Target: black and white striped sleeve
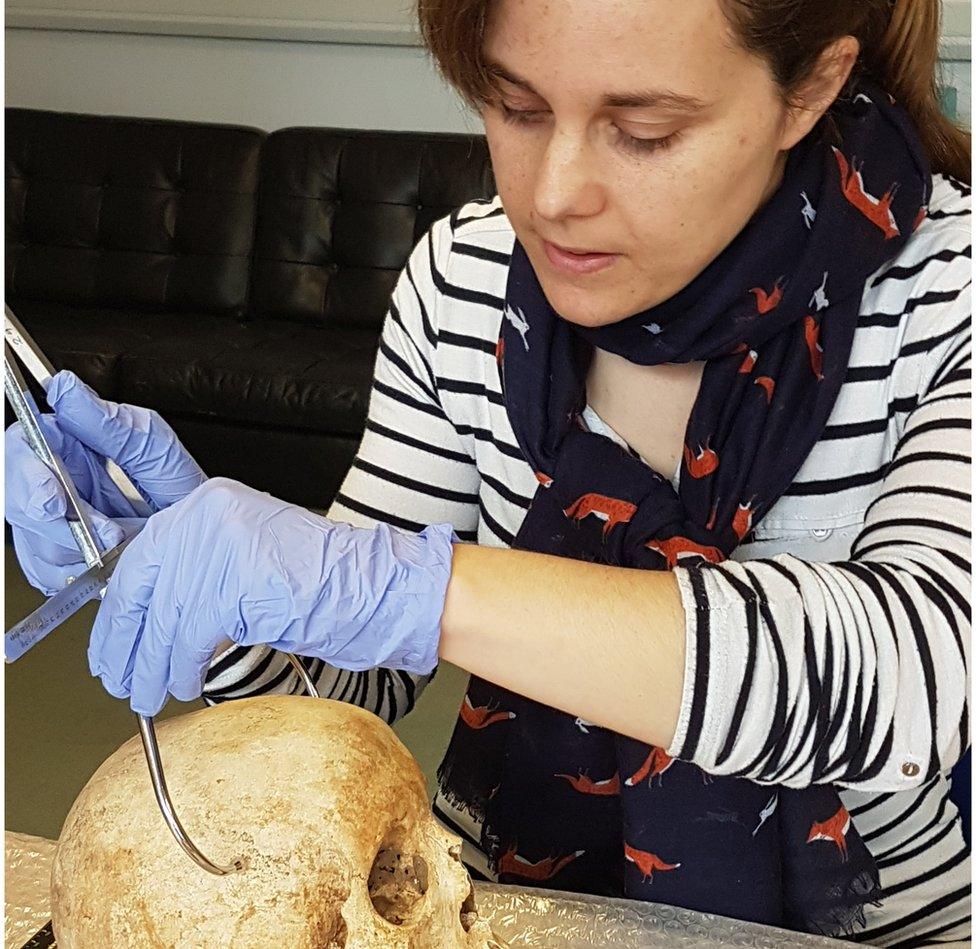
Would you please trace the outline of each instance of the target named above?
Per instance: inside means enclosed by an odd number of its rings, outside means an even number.
[[[782,554],[765,559],[700,564],[675,570],[686,614],[685,684],[678,728],[668,753],[696,763],[708,772],[797,787],[824,782],[875,793],[916,787],[953,766],[969,744],[968,667],[971,631],[970,602],[970,303],[968,257],[953,263],[955,293],[924,326],[924,338],[931,343],[918,378],[918,402],[908,416],[892,460],[846,561],[820,563]]]
[[[382,330],[375,368],[365,432],[352,466],[326,516],[363,528],[382,522],[413,532],[433,523],[450,523],[462,540],[476,540],[479,477],[474,461],[463,449],[456,431],[440,404],[436,386],[437,298],[433,269],[443,273],[452,238],[448,217],[436,222],[417,244],[397,282]],[[336,669],[317,659],[306,659],[321,696],[357,703],[392,723],[410,710],[428,679],[380,668],[359,673]],[[211,668],[203,698],[212,702],[258,694],[301,692],[300,681],[284,657],[264,647],[237,648]]]

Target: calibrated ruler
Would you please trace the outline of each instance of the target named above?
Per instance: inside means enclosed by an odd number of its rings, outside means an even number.
[[[93,565],[62,590],[55,594],[25,618],[6,631],[4,641],[6,662],[14,662],[88,602],[101,596],[115,568],[119,557],[132,538],[129,539],[102,555],[102,563]]]

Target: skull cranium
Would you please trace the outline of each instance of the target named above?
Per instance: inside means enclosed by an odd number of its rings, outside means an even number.
[[[157,735],[171,797],[186,831],[203,853],[219,864],[243,858],[243,870],[223,876],[212,875],[193,863],[172,838],[155,801],[139,737],[131,738],[102,764],[75,801],[63,827],[52,873],[52,918],[59,947],[85,949],[123,946],[348,949],[492,946],[490,930],[474,908],[470,880],[459,858],[460,842],[432,819],[423,774],[407,750],[382,720],[349,704],[294,696],[269,696],[229,702],[159,723]]]

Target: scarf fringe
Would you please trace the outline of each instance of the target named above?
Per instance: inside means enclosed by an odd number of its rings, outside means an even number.
[[[882,903],[884,892],[877,879],[870,871],[865,870],[850,881],[843,891],[830,894],[835,898],[829,908],[825,909],[824,914],[810,918],[810,931],[827,937],[839,939],[855,937],[857,931],[865,929],[867,924],[865,910],[868,905],[879,907]]]
[[[436,775],[439,787],[440,797],[455,810],[464,813],[480,826],[484,824],[486,812],[485,803],[474,797],[463,796],[451,782],[453,768],[445,762],[438,770]]]

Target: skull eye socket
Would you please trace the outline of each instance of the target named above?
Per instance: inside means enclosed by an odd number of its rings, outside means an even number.
[[[395,925],[402,925],[420,905],[429,886],[429,868],[423,857],[403,852],[402,848],[391,842],[382,845],[373,863],[367,882],[367,887],[372,904],[377,913],[387,921]]]

